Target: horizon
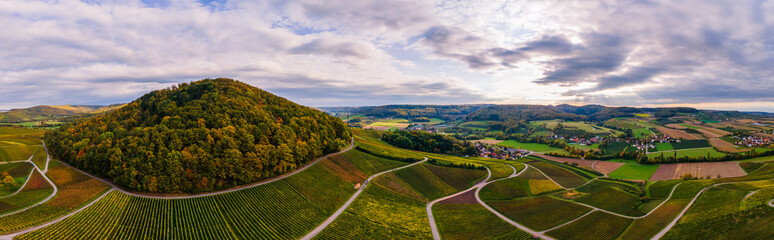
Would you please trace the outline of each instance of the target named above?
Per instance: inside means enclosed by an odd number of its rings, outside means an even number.
[[[0,49],[0,64],[0,110],[66,103],[76,105],[102,105],[130,101],[149,91],[204,78],[224,77],[236,79],[307,106],[365,106],[399,104],[568,104],[644,107],[684,106],[705,109],[774,112],[774,34],[774,22],[772,1],[717,2],[693,1],[622,1],[618,2],[586,1],[571,4],[564,1],[519,2],[433,1],[317,1],[162,0],[100,1],[83,0],[62,2],[12,1],[0,6],[0,17],[6,25],[0,32],[0,42],[12,47]]]

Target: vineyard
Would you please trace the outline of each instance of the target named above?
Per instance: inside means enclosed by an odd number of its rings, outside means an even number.
[[[518,197],[524,197],[530,194],[530,189],[529,180],[517,177],[512,178],[499,181],[486,185],[479,193],[482,200],[509,200]]]
[[[607,240],[616,239],[626,228],[632,221],[631,219],[624,218],[598,211],[596,211],[576,221],[555,230],[546,233],[550,236],[560,239],[575,240],[592,239]]]
[[[487,204],[508,217],[526,226],[536,230],[545,230],[562,223],[579,217],[592,209],[572,203],[560,200],[547,196],[541,196],[532,198],[506,201],[488,201]]]
[[[433,208],[435,218],[440,232],[443,238],[448,240],[489,239],[501,237],[509,239],[531,239],[531,235],[516,228],[508,224],[487,210],[487,209],[475,202],[472,195],[473,191],[436,204]]]
[[[686,207],[689,201],[688,199],[676,199],[674,200],[669,200],[645,218],[638,219],[634,220],[630,226],[620,237],[621,239],[644,240],[650,239],[674,219],[684,207]]]
[[[42,146],[34,145],[12,145],[8,146],[0,146],[0,162],[15,161],[26,160],[36,152]]]
[[[576,201],[580,202],[616,213],[632,216],[637,216],[645,214],[638,210],[638,206],[641,204],[639,197],[622,191],[612,187],[608,187],[599,191],[577,198]]]
[[[0,198],[0,215],[15,211],[27,207],[43,200],[53,193],[53,189],[51,185],[46,182],[41,174],[35,169],[29,180],[29,183],[17,193],[11,196]]]
[[[541,170],[542,172],[562,186],[567,188],[571,188],[579,186],[585,184],[588,180],[572,172],[561,167],[557,166],[553,164],[540,161],[535,161],[533,162],[529,162],[528,164]]]

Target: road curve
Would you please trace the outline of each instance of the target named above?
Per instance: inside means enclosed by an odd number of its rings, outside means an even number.
[[[486,168],[487,172],[486,178],[469,188],[454,194],[434,200],[427,204],[426,209],[430,226],[431,228],[432,235],[435,240],[441,240],[441,237],[436,225],[432,211],[432,206],[436,203],[448,199],[458,196],[467,192],[474,189],[481,187],[487,183],[491,176],[491,172],[489,168]],[[515,167],[514,169],[514,175],[515,173]]]
[[[97,202],[111,192],[115,190],[115,188],[111,188],[103,194],[89,203],[82,207],[70,213],[53,220],[46,223],[29,228],[11,233],[9,234],[0,236],[0,240],[11,240],[17,236],[44,228],[59,222],[76,214],[84,210]]]
[[[29,175],[27,176],[26,180],[23,185],[19,187],[19,189],[15,192],[5,196],[0,196],[0,199],[9,197],[14,195],[20,192],[27,184],[29,182],[32,175],[33,173],[34,175],[34,170],[31,170]]]
[[[45,199],[37,203],[22,209],[13,212],[0,215],[0,218],[22,212],[32,208],[44,203],[55,197],[58,192],[58,188],[57,187],[48,177],[41,173],[46,181],[53,187],[54,191]],[[36,165],[34,170],[38,170]]]
[[[116,185],[111,181],[98,177],[74,167],[62,161],[59,162],[70,167],[81,173],[101,181],[111,186],[122,193],[133,196],[138,197],[156,199],[185,199],[210,196],[233,192],[266,184],[274,182],[294,175],[300,172],[322,160],[329,157],[343,153],[350,150],[354,147],[354,137],[349,146],[341,151],[323,156],[316,159],[299,168],[292,171],[276,177],[262,181],[224,190],[206,193],[177,196],[161,196],[149,195],[127,191]]]
[[[774,199],[772,199],[772,200],[768,202],[768,205],[772,207],[774,207]]]
[[[487,182],[480,187],[476,189],[475,194],[476,201],[481,205],[491,212],[504,221],[521,230],[531,234],[536,237],[539,237],[543,239],[553,240],[553,238],[546,236],[539,232],[533,230],[516,222],[505,216],[485,203],[485,202],[481,200],[480,196],[480,192],[483,188],[485,186],[491,183],[496,182],[502,180],[509,179],[518,176],[527,170],[529,166],[525,164],[525,168],[520,172],[518,174],[512,175],[506,178],[503,178]]]
[[[384,171],[376,174],[369,177],[359,189],[355,192],[353,196],[348,199],[337,211],[322,223],[303,237],[302,236],[301,240],[308,240],[313,238],[321,232],[341,215],[349,206],[362,192],[371,180],[376,177],[385,173],[386,173],[406,168],[419,164],[428,160],[425,156],[424,160],[400,167]]]

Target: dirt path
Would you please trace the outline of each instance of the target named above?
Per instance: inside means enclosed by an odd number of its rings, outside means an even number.
[[[156,199],[184,199],[202,197],[210,196],[233,192],[266,184],[274,182],[294,175],[324,159],[351,150],[354,146],[354,137],[349,146],[346,148],[338,152],[329,154],[318,158],[297,169],[283,175],[262,181],[233,188],[224,190],[206,193],[175,196],[163,196],[151,195],[127,191],[116,185],[111,181],[98,177],[74,167],[64,162],[59,162],[70,167],[83,174],[101,181],[111,186],[117,190],[125,194],[137,197]]]
[[[772,200],[768,202],[768,205],[772,207],[774,207],[774,199],[772,199]]]
[[[300,239],[304,240],[308,240],[313,238],[321,232],[340,216],[349,206],[362,192],[368,184],[372,179],[383,174],[402,169],[410,167],[427,161],[429,159],[425,156],[424,160],[400,167],[384,171],[371,176],[367,179],[364,183],[346,203],[342,206],[332,215],[322,223],[310,232],[305,236]]]
[[[432,234],[434,240],[441,240],[441,237],[436,225],[434,217],[432,211],[432,206],[436,203],[448,199],[458,196],[465,193],[469,191],[486,185],[491,176],[491,172],[489,168],[486,168],[488,173],[487,177],[478,183],[471,187],[467,189],[451,195],[437,199],[427,204],[426,209],[431,230]],[[514,172],[511,176],[516,173],[515,169],[510,165],[514,170]]]

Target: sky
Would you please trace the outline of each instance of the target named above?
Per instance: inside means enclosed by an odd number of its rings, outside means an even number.
[[[338,0],[324,1],[304,0],[284,1],[84,0],[0,0],[0,109],[63,104],[98,105],[129,102],[150,91],[205,78],[231,77],[308,106],[353,106],[399,104],[454,104],[477,103],[514,104],[599,104],[611,106],[685,106],[713,109],[774,112],[774,1],[716,0],[571,1],[567,0],[514,1],[449,1],[391,0],[365,1]]]

